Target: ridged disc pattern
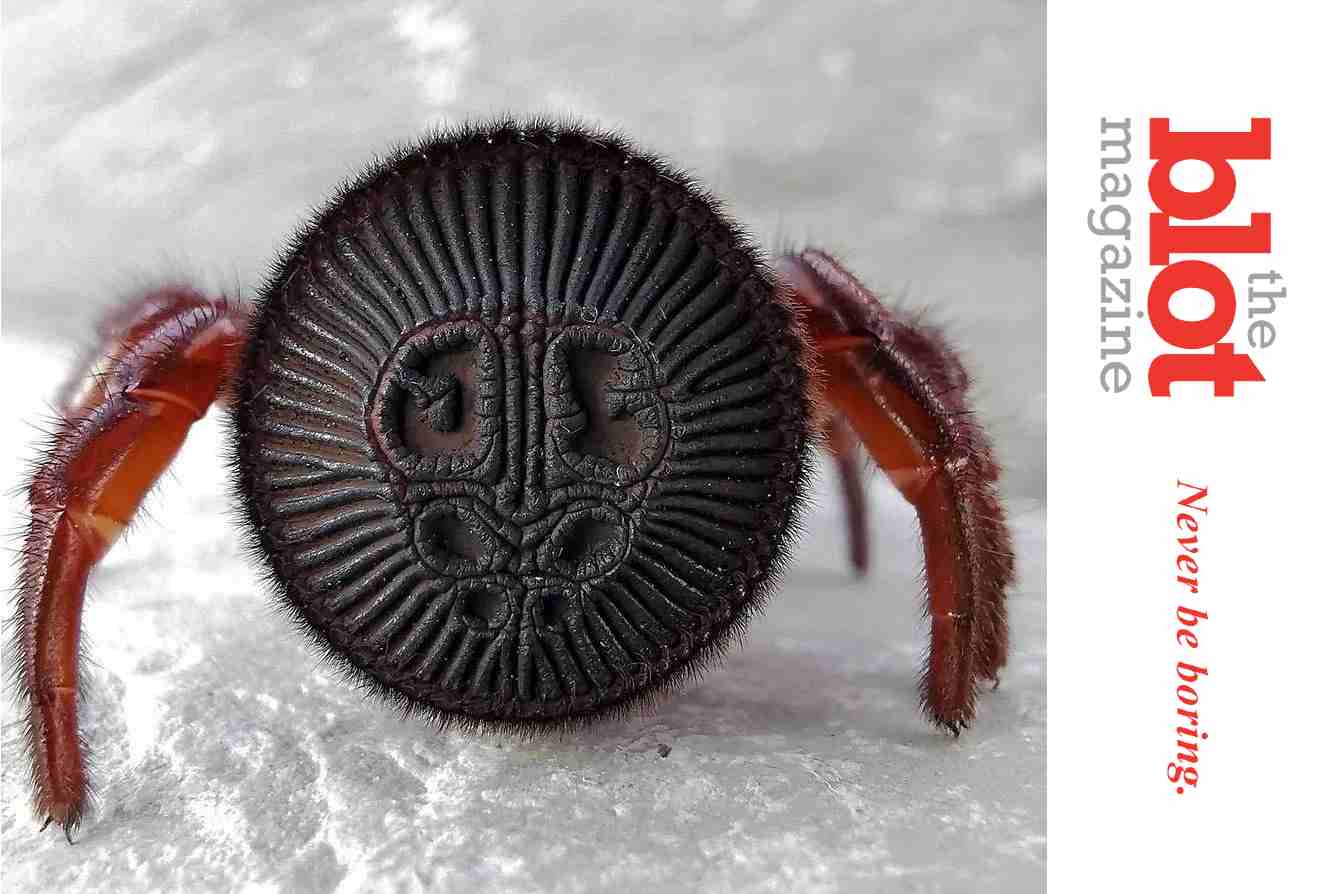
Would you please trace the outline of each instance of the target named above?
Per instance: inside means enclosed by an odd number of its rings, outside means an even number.
[[[550,720],[587,715],[633,701],[712,652],[755,600],[790,521],[807,440],[804,382],[789,312],[743,237],[698,192],[660,165],[612,141],[575,132],[506,127],[437,139],[400,154],[352,185],[294,244],[262,297],[242,375],[237,411],[241,486],[261,549],[290,604],[330,648],[392,692],[433,708],[481,720]]]

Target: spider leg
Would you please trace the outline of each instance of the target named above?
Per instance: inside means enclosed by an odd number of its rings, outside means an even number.
[[[856,434],[845,419],[835,411],[831,411],[825,426],[825,446],[833,461],[841,484],[848,525],[849,559],[858,576],[865,576],[869,566],[869,536],[867,502],[861,467],[861,454],[857,447]]]
[[[67,837],[79,823],[89,797],[82,743],[77,724],[78,655],[81,612],[89,574],[129,523],[149,489],[173,459],[191,425],[205,414],[229,377],[245,328],[245,311],[182,286],[167,286],[139,296],[103,324],[104,354],[61,396],[60,417],[33,472],[28,491],[30,518],[22,548],[15,623],[15,676],[27,716],[27,738],[36,813],[64,828]]]
[[[824,384],[823,400],[847,421],[874,460],[917,511],[925,556],[926,612],[930,620],[930,647],[919,685],[922,707],[934,722],[957,735],[974,718],[977,680],[996,679],[1008,653],[1005,591],[1015,575],[1010,534],[995,487],[999,472],[987,437],[973,417],[967,398],[969,379],[959,359],[935,330],[904,319],[890,310],[827,253],[810,249],[778,258],[777,268],[794,292],[813,348],[811,361]]]

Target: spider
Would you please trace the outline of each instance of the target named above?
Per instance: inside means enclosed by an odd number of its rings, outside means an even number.
[[[978,681],[995,680],[1007,654],[1005,594],[1014,566],[991,447],[968,406],[968,373],[937,331],[890,310],[824,250],[784,251],[768,266],[745,235],[693,181],[618,137],[583,127],[535,120],[492,122],[434,134],[375,162],[290,240],[251,308],[179,283],[141,292],[102,324],[103,355],[64,392],[59,420],[32,474],[15,618],[16,676],[26,718],[35,813],[71,833],[86,812],[89,785],[77,714],[79,620],[87,581],[198,420],[217,402],[228,408],[233,429],[231,465],[250,544],[284,606],[324,653],[373,691],[444,726],[520,730],[563,728],[648,705],[719,657],[772,590],[789,548],[817,446],[833,455],[848,511],[851,563],[864,573],[870,554],[858,441],[919,514],[930,642],[918,689],[926,717],[956,736],[975,716]]]

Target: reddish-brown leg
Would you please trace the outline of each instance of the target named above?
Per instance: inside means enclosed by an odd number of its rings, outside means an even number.
[[[192,424],[206,413],[229,375],[245,331],[243,311],[184,287],[165,287],[143,295],[111,317],[103,327],[104,353],[80,381],[65,389],[59,420],[29,485],[30,521],[23,548],[15,625],[17,677],[27,712],[27,741],[32,770],[35,811],[46,821],[61,824],[68,838],[79,823],[87,802],[88,784],[77,718],[78,661],[80,618],[88,575],[133,517],[148,490],[172,460]]]
[[[812,362],[823,381],[823,400],[848,422],[877,464],[918,512],[925,556],[926,611],[930,621],[930,648],[920,687],[923,708],[935,722],[956,734],[974,718],[977,679],[996,679],[1007,653],[1005,594],[1014,572],[1010,535],[995,488],[999,472],[989,443],[967,402],[968,377],[960,361],[937,332],[893,313],[825,252],[809,249],[779,258],[778,269],[796,295],[813,348]]]
[[[843,417],[835,411],[831,413],[825,426],[825,444],[838,474],[843,496],[848,528],[849,559],[858,576],[865,576],[869,566],[869,535],[867,502],[861,468],[861,456],[857,446],[856,434]]]

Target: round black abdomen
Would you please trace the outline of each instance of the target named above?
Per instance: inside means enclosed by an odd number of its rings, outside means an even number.
[[[613,139],[567,130],[507,125],[434,139],[400,153],[347,189],[295,242],[262,296],[239,385],[237,412],[239,482],[261,551],[287,601],[331,649],[387,689],[426,707],[479,720],[522,721],[587,716],[644,696],[716,650],[755,604],[791,524],[808,443],[805,385],[789,311],[744,237],[683,179]]]

